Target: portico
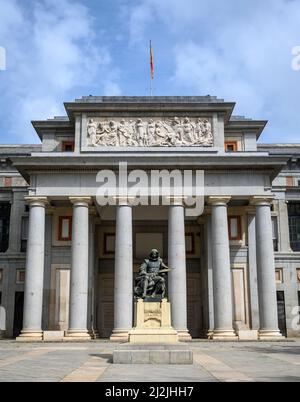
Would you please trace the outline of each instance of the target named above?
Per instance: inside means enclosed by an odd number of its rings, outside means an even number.
[[[169,283],[168,297],[172,307],[172,322],[179,335],[181,341],[191,340],[188,324],[188,315],[203,314],[201,329],[196,336],[201,337],[207,335],[214,339],[238,339],[240,328],[235,327],[235,310],[248,308],[251,315],[251,305],[234,306],[234,287],[230,257],[230,246],[228,220],[231,196],[212,196],[207,199],[204,214],[195,221],[190,221],[184,218],[184,207],[180,200],[174,200],[169,207],[164,207],[166,220],[157,222],[167,229],[163,231],[167,237],[167,254],[168,264],[174,269],[174,274]],[[90,340],[96,332],[101,337],[106,336],[99,328],[99,320],[106,319],[105,315],[99,315],[99,310],[105,307],[100,303],[104,296],[99,294],[99,276],[102,282],[108,269],[101,271],[106,266],[115,266],[110,275],[115,279],[106,283],[113,284],[113,327],[109,338],[116,341],[127,341],[129,332],[133,325],[133,288],[134,268],[138,263],[136,251],[137,245],[133,235],[135,224],[139,222],[132,219],[140,207],[133,206],[123,200],[115,208],[115,222],[100,220],[98,215],[93,213],[93,197],[85,197],[70,197],[64,201],[72,208],[72,223],[71,261],[68,311],[69,311],[68,329],[64,328],[64,340]],[[28,197],[27,201],[30,207],[30,226],[27,255],[28,277],[31,285],[25,288],[24,328],[18,340],[43,340],[43,329],[52,330],[58,329],[53,327],[42,328],[42,318],[43,304],[49,302],[42,297],[42,292],[45,264],[44,258],[36,258],[45,254],[45,242],[42,234],[45,229],[46,209],[56,202],[50,197]],[[280,336],[277,323],[275,280],[275,272],[273,268],[273,252],[270,197],[252,197],[243,209],[246,211],[255,207],[256,235],[259,240],[257,262],[258,299],[260,311],[259,339],[273,339]],[[90,255],[91,243],[100,237],[101,226],[105,228],[105,233],[111,233],[115,239],[115,251],[110,260],[103,259]],[[194,233],[200,232],[200,259],[189,259],[186,251],[187,231],[191,230],[191,223],[196,229]],[[196,301],[189,296],[187,278],[193,278],[192,271],[199,272],[199,289],[203,290],[197,295],[201,306],[194,311],[187,308]],[[93,238],[88,235],[91,223],[95,225],[97,236]],[[252,330],[249,318],[245,323],[248,332]],[[264,207],[262,226],[260,205]],[[212,269],[212,282],[208,277],[207,272]],[[108,232],[107,221],[114,230]],[[143,231],[148,224],[142,221]],[[211,227],[211,232],[207,234],[207,227]],[[101,250],[98,256],[103,254],[106,250]],[[90,311],[98,311],[98,316]],[[210,313],[213,307],[213,320]],[[51,213],[56,209],[52,205]],[[200,269],[191,268],[198,265]],[[211,246],[206,248],[207,241]],[[88,284],[92,277],[92,285]],[[209,323],[213,321],[213,329]],[[91,260],[93,263],[91,275]]]
[[[69,120],[34,122],[35,127],[42,139],[43,151],[30,156],[14,158],[14,164],[31,184],[27,201],[30,210],[27,250],[24,322],[19,340],[43,340],[44,331],[58,331],[62,340],[89,340],[98,336],[116,341],[126,341],[133,324],[133,283],[139,265],[153,247],[158,248],[164,259],[173,270],[168,279],[168,298],[171,304],[172,325],[182,342],[193,338],[208,337],[216,340],[261,339],[277,339],[281,337],[278,326],[271,208],[274,198],[271,188],[271,180],[286,162],[282,158],[257,151],[256,140],[266,122],[244,121],[243,128],[229,120],[234,104],[200,97],[177,102],[160,99],[164,106],[163,113],[159,102],[134,101],[126,98],[101,100],[87,99],[66,104]],[[130,196],[113,196],[115,203],[104,205],[98,203],[99,172],[116,177],[118,184],[121,179],[119,171],[120,162],[126,164],[128,176],[134,177],[141,171],[147,180],[152,171],[179,171],[182,176],[188,171],[203,171],[204,210],[194,216],[186,211],[191,209],[182,195],[169,197],[169,204],[155,204],[132,201],[132,186]],[[243,137],[243,148],[236,154],[224,152],[225,136],[237,136],[237,129]],[[65,153],[57,150],[57,142],[74,139],[74,151]]]

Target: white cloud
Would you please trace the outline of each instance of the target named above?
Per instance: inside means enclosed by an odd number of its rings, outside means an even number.
[[[38,2],[31,2],[30,7],[26,8],[23,0],[0,0],[0,44],[7,49],[7,71],[1,77],[0,86],[5,96],[1,96],[3,104],[2,112],[5,111],[8,121],[8,132],[14,133],[16,141],[36,141],[36,136],[30,125],[30,120],[51,117],[55,114],[64,114],[63,101],[69,100],[69,96],[81,96],[80,89],[88,87],[100,92],[108,90],[108,81],[115,94],[121,92],[118,82],[118,72],[112,64],[109,50],[103,45],[99,44],[99,39],[94,32],[93,21],[88,9],[78,2],[69,0],[42,0]],[[2,138],[1,142],[10,142],[10,138]],[[5,110],[4,100],[7,106]]]
[[[291,67],[291,51],[294,46],[300,45],[299,27],[300,15],[300,0],[294,0],[229,0],[222,2],[218,0],[143,0],[131,11],[135,22],[139,28],[139,40],[144,41],[155,25],[159,35],[169,42],[170,53],[168,58],[174,61],[173,75],[171,79],[172,87],[180,93],[207,94],[216,95],[230,101],[237,101],[236,113],[255,118],[269,119],[269,126],[264,141],[299,141],[299,133],[300,121],[298,88],[300,83],[300,72],[293,71]],[[155,23],[147,21],[142,10],[150,15],[155,16]]]

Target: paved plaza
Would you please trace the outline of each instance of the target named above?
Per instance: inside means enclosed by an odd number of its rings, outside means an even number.
[[[203,341],[189,343],[194,355],[194,365],[156,365],[154,370],[149,370],[150,365],[122,365],[112,364],[112,353],[117,344],[103,341],[96,341],[88,343],[47,343],[29,344],[3,340],[0,340],[0,382],[7,382],[155,382],[236,382],[275,382],[279,381],[290,382],[300,382],[300,340],[284,342],[265,342],[223,343]]]

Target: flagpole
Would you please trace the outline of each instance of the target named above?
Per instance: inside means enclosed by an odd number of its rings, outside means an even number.
[[[153,79],[154,75],[153,76],[154,72],[153,61],[152,46],[152,42],[150,39],[150,97],[154,96],[153,95],[153,81],[152,83]]]

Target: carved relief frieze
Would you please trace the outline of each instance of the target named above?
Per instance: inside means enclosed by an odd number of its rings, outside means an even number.
[[[192,146],[213,147],[213,138],[212,125],[210,119],[206,118],[188,118],[190,117],[181,118],[175,117],[167,119],[157,119],[153,118],[145,119],[140,118],[134,119],[106,119],[92,118],[88,119],[87,130],[87,143],[89,147],[183,147]]]

